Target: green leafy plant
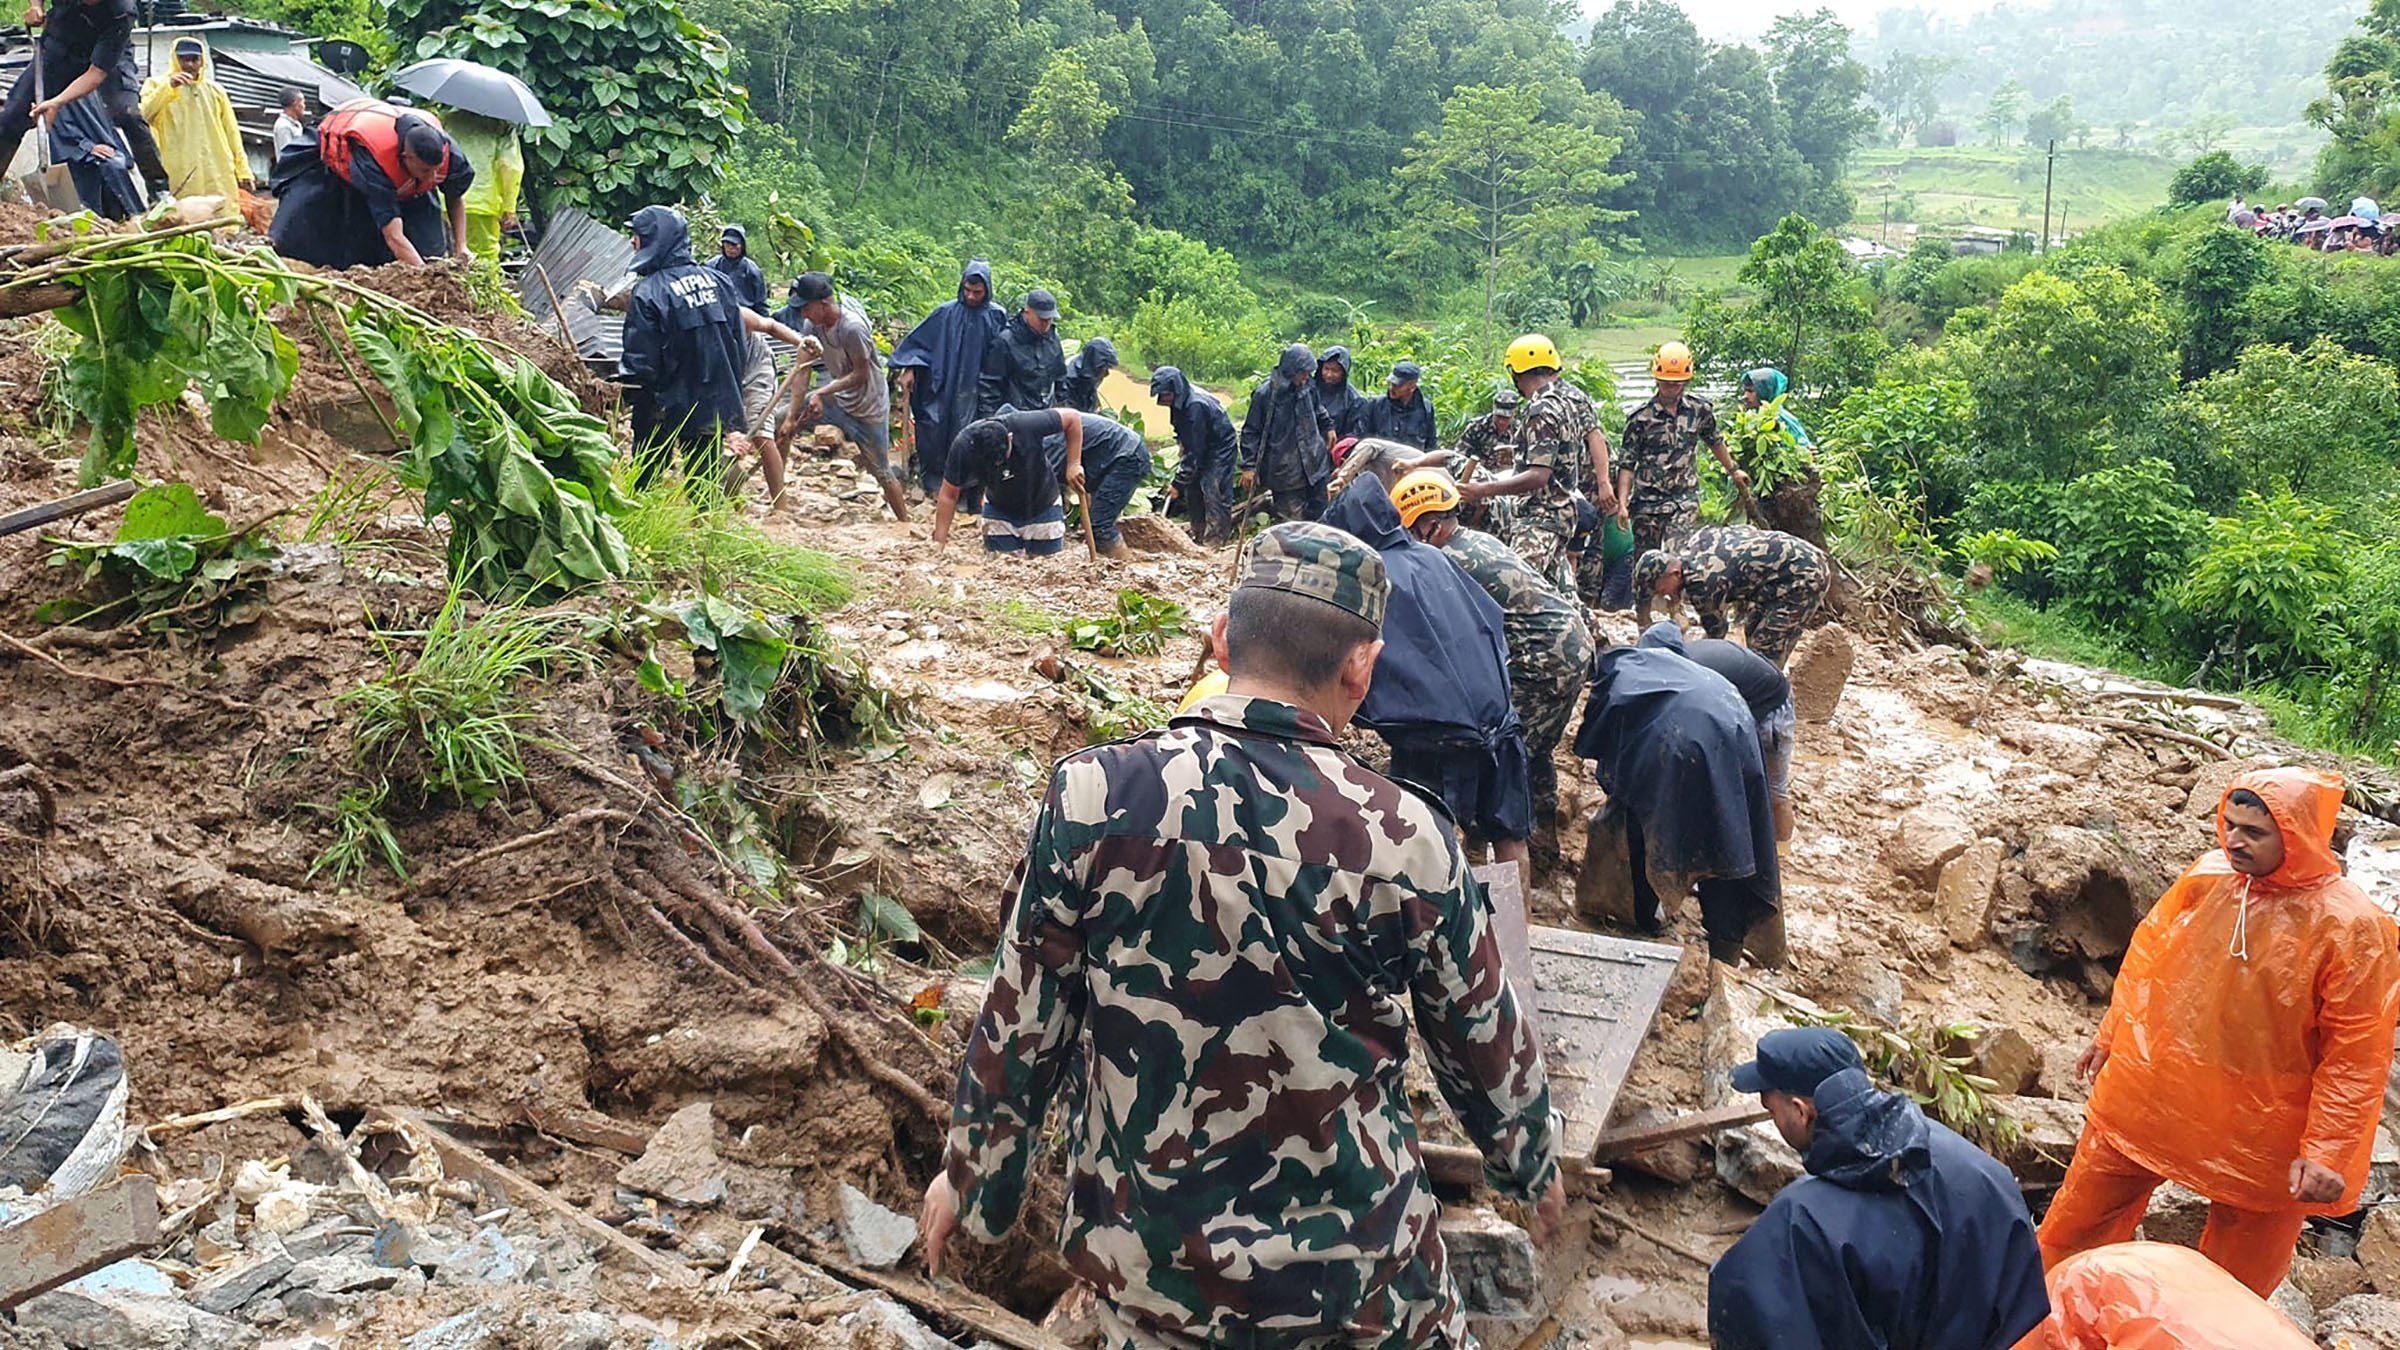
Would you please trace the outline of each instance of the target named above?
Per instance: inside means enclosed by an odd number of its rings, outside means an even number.
[[[2042,540],[2025,538],[2012,530],[2000,529],[1983,531],[1958,540],[1953,550],[1972,566],[1984,568],[1992,577],[2007,577],[2024,571],[2033,565],[2053,562],[2059,554],[2056,547]]]
[[[374,863],[380,862],[402,881],[408,878],[406,854],[381,810],[390,793],[390,781],[379,777],[371,783],[346,790],[330,805],[307,803],[305,808],[327,817],[334,838],[312,863],[306,877],[312,881],[322,873],[341,883],[361,879]]]
[[[1788,395],[1781,395],[1753,410],[1735,405],[1719,416],[1728,429],[1727,438],[1737,461],[1751,476],[1751,490],[1758,496],[1769,495],[1786,482],[1805,478],[1813,468],[1813,457],[1779,418]]]
[[[454,588],[425,630],[418,634],[378,632],[387,671],[340,700],[351,712],[353,745],[361,763],[375,773],[415,785],[424,798],[445,792],[477,808],[502,797],[524,780],[523,754],[536,713],[520,689],[525,680],[552,677],[584,667],[591,660],[585,647],[569,639],[578,617],[495,607],[470,616],[466,595]],[[417,637],[413,660],[402,639]]]
[[[1944,1049],[1976,1036],[1983,1028],[1973,1022],[1887,1027],[1847,1008],[1813,1013],[1782,1004],[1781,1012],[1793,1025],[1829,1027],[1841,1031],[1856,1044],[1871,1076],[1912,1098],[1934,1118],[1991,1151],[2004,1154],[2022,1139],[2021,1125],[1989,1100],[1998,1084],[1969,1070],[1970,1057],[1946,1053]]]
[[[2220,643],[2246,658],[2254,649],[2270,657],[2306,657],[2349,577],[2348,553],[2357,542],[2336,527],[2333,507],[2316,505],[2286,493],[2271,499],[2250,495],[2243,516],[2210,520],[2206,544],[2198,551],[2176,596],[2183,608],[2220,636]]]
[[[47,621],[89,620],[128,609],[156,632],[170,629],[207,630],[255,617],[265,582],[274,570],[278,550],[263,525],[237,531],[204,507],[189,484],[175,483],[144,488],[127,502],[117,534],[108,542],[58,541],[47,562],[55,568],[79,568],[83,594],[46,602],[37,613]]]
[[[705,594],[666,608],[665,613],[680,622],[702,670],[715,674],[726,711],[740,724],[755,725],[764,715],[768,697],[792,654],[794,645],[781,628],[759,611],[745,609],[718,596]],[[642,682],[650,684],[647,665]]]
[[[1103,616],[1071,620],[1064,626],[1064,634],[1075,649],[1117,656],[1152,655],[1163,649],[1167,642],[1186,633],[1186,612],[1182,605],[1129,588],[1117,591],[1112,610]]]
[[[772,612],[823,614],[848,602],[853,590],[851,565],[838,557],[773,540],[740,513],[738,504],[714,483],[665,474],[646,485],[635,485],[628,470],[621,472],[619,487],[626,506],[615,518],[632,560],[632,576],[657,584],[681,583],[705,591],[746,596]]]

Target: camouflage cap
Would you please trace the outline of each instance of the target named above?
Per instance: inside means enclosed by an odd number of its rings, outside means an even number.
[[[1674,555],[1661,549],[1651,549],[1643,553],[1635,563],[1632,580],[1633,589],[1636,595],[1653,595],[1673,564],[1680,560]]]
[[[1347,532],[1331,526],[1309,522],[1286,522],[1267,529],[1253,541],[1236,589],[1253,588],[1284,591],[1313,598],[1360,617],[1380,630],[1390,589],[1385,566],[1375,549]]]

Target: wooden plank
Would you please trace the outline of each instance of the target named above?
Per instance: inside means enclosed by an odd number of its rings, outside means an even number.
[[[1480,1186],[1484,1179],[1484,1165],[1482,1155],[1473,1148],[1457,1145],[1421,1144],[1420,1151],[1425,1163],[1427,1173],[1437,1184],[1468,1189]],[[1570,1182],[1606,1186],[1614,1179],[1610,1169],[1594,1166],[1577,1157],[1561,1156],[1561,1167]]]
[[[155,1184],[147,1175],[132,1175],[114,1184],[56,1206],[0,1230],[0,1310],[5,1310],[97,1270],[150,1250],[159,1240],[160,1216]]]
[[[137,492],[137,485],[130,481],[120,481],[73,494],[67,497],[26,507],[0,516],[0,536],[13,534],[64,518],[127,500]]]
[[[1746,1099],[1699,1112],[1602,1133],[1594,1144],[1592,1156],[1599,1159],[1620,1158],[1644,1152],[1672,1142],[1745,1126],[1767,1118],[1768,1112],[1753,1100]]]
[[[1035,1325],[967,1289],[947,1281],[937,1285],[911,1275],[871,1270],[851,1263],[820,1246],[812,1246],[807,1260],[847,1282],[877,1289],[933,1317],[963,1326],[978,1336],[1014,1350],[1068,1350],[1067,1346]]]
[[[421,1127],[434,1142],[448,1175],[468,1177],[494,1190],[505,1203],[534,1209],[557,1219],[640,1272],[677,1286],[698,1287],[702,1281],[698,1274],[682,1262],[651,1249],[444,1131],[437,1120],[401,1108],[383,1107],[380,1114]]]

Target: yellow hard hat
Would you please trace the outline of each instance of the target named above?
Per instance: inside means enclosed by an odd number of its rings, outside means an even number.
[[[1556,370],[1561,368],[1562,363],[1555,345],[1547,336],[1531,332],[1515,339],[1506,350],[1505,364],[1514,375],[1544,369]]]
[[[1438,468],[1422,468],[1404,475],[1392,489],[1392,499],[1404,528],[1411,528],[1419,518],[1430,512],[1455,510],[1462,501],[1456,482],[1448,472]]]
[[[1652,358],[1651,373],[1655,380],[1690,380],[1694,373],[1694,360],[1688,345],[1679,341],[1669,341],[1662,344]]]
[[[1211,671],[1196,682],[1183,698],[1177,708],[1177,716],[1187,713],[1199,702],[1206,698],[1225,693],[1229,683],[1227,674],[1222,668]]]

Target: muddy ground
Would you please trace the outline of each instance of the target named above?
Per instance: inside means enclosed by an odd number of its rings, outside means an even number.
[[[761,933],[801,964],[790,974],[729,942],[680,943],[647,915],[688,915],[732,889],[720,863],[680,833],[632,749],[648,713],[630,661],[609,659],[540,691],[543,738],[525,791],[480,809],[396,801],[390,814],[413,870],[340,888],[309,877],[332,803],[355,777],[341,697],[385,667],[374,629],[417,629],[439,605],[438,536],[398,501],[384,525],[393,554],[320,557],[273,579],[245,618],[200,636],[49,628],[35,611],[66,586],[36,534],[0,542],[0,771],[33,765],[55,810],[0,780],[0,1030],[10,1038],[62,1020],[101,1029],[124,1042],[137,1121],[302,1090],[347,1113],[389,1104],[443,1114],[570,1201],[622,1222],[613,1133],[558,1124],[596,1121],[638,1137],[690,1102],[712,1102],[732,1159],[777,1178],[823,1216],[841,1182],[910,1211],[940,1147],[927,1101],[944,1093],[963,1015],[924,1028],[908,1005],[974,999],[950,968],[989,951],[1021,840],[1050,761],[1091,737],[1092,704],[1039,671],[1065,618],[1097,614],[1125,586],[1187,606],[1189,634],[1140,659],[1070,656],[1122,692],[1172,706],[1188,682],[1233,560],[1142,529],[1135,561],[986,559],[969,528],[937,555],[925,520],[896,526],[845,460],[813,458],[767,532],[847,559],[856,596],[824,621],[912,710],[903,740],[864,750],[814,750],[778,765],[791,892],[756,911]],[[2213,842],[2206,817],[2226,773],[2221,755],[2150,732],[2103,729],[2122,699],[2018,672],[1984,654],[1921,646],[1872,614],[1853,617],[1857,662],[1831,714],[1802,724],[1794,772],[1799,827],[1785,857],[1790,967],[1765,979],[1802,997],[1914,1029],[1971,1021],[2021,1033],[2037,1061],[2012,1084],[2029,1096],[2081,1097],[2068,1069],[2100,1015],[2112,950],[2155,889]],[[1544,1257],[1552,1321],[1487,1329],[1494,1344],[1672,1344],[1703,1339],[1704,1265],[1758,1212],[1694,1150],[1650,1157],[1578,1203],[1568,1239]],[[293,403],[255,449],[216,442],[201,416],[166,414],[144,424],[142,472],[187,480],[237,523],[291,506],[380,449],[351,385],[312,355]],[[32,321],[16,324],[0,362],[0,511],[66,492],[78,446],[46,411]],[[1637,1060],[1616,1117],[1704,1106],[1704,1005],[1711,984],[1694,914],[1677,921],[1687,957]],[[1028,1236],[967,1262],[966,1282],[1037,1320],[1063,1288],[1043,1215]],[[812,959],[846,935],[867,890],[907,905],[927,940],[883,953],[873,974]],[[469,317],[598,397],[543,334],[473,311],[447,278],[408,278],[410,298],[446,316]],[[805,1344],[818,1334],[790,1310],[727,1305],[718,1343]],[[1936,908],[1943,867],[1971,848],[1994,857],[1979,924]],[[1572,927],[1581,839],[1568,832],[1565,866],[1538,880],[1535,920]],[[275,1143],[255,1122],[194,1135],[188,1149],[254,1155]],[[1562,758],[1565,807],[1579,819],[1597,804],[1589,768]],[[394,1309],[361,1344],[390,1344],[444,1309]],[[2362,821],[2358,856],[2389,861],[2377,824]],[[806,1252],[804,1224],[776,1221],[769,1238]],[[65,533],[98,538],[114,523],[95,516]],[[2391,875],[2366,869],[2389,907]]]

